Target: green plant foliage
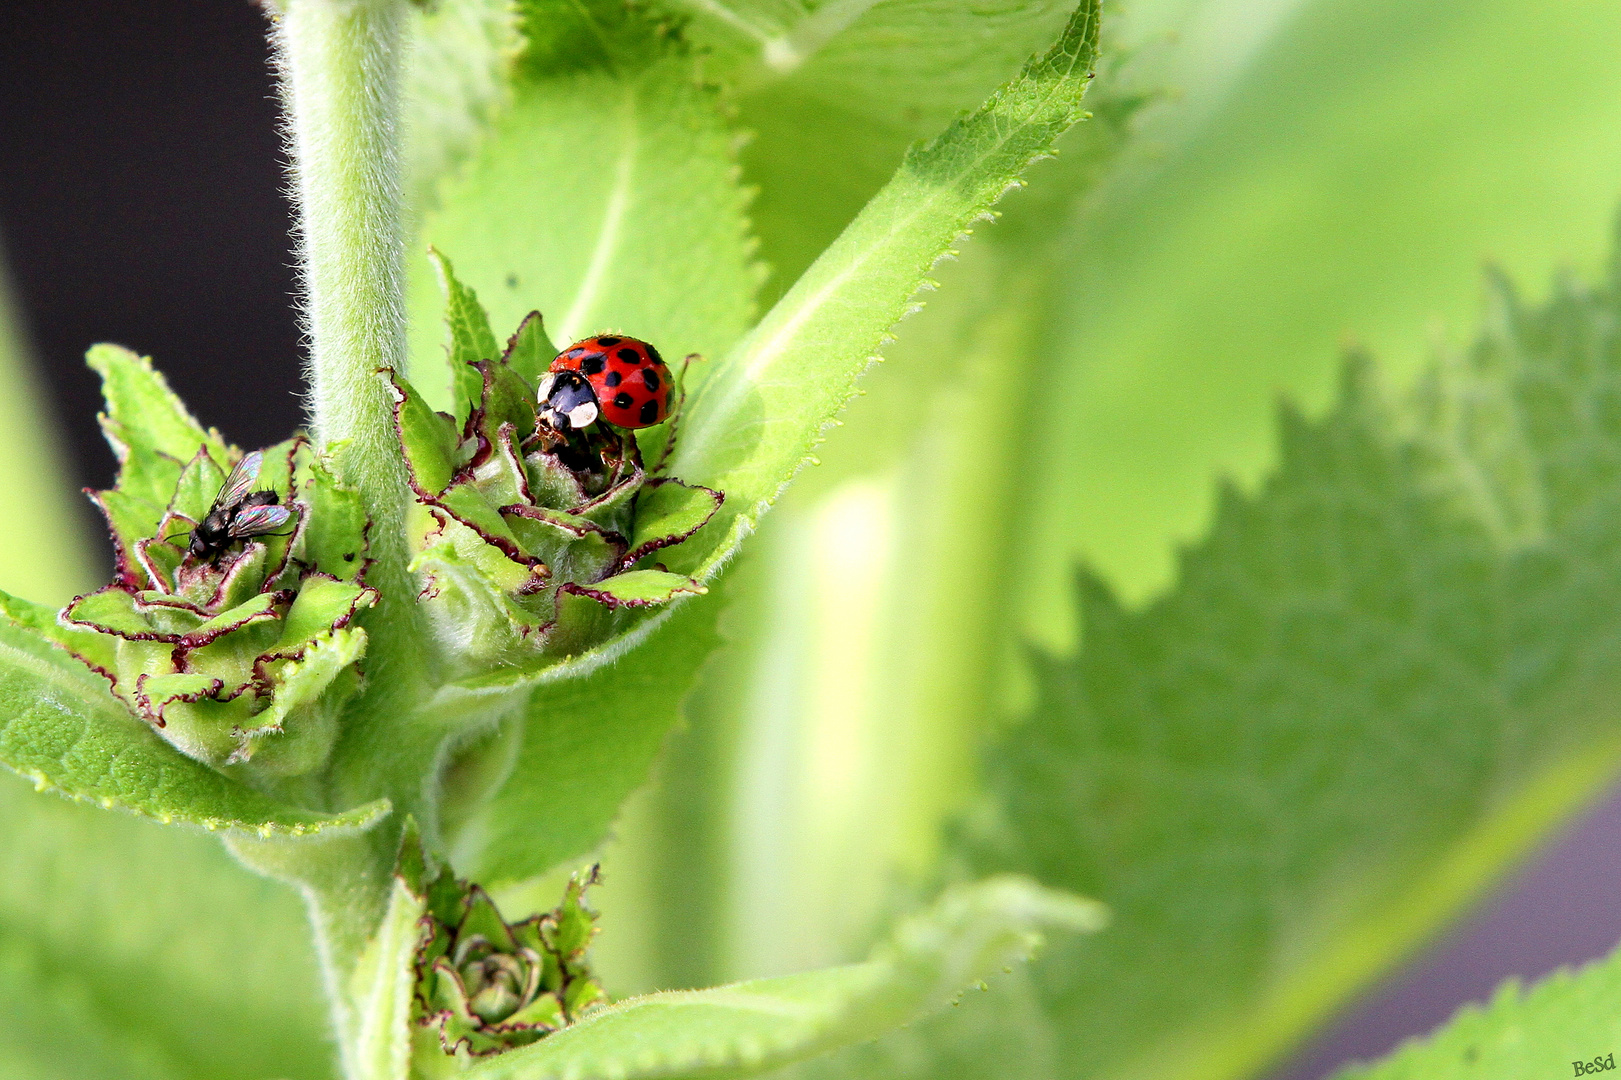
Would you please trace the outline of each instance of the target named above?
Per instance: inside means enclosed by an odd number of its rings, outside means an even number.
[[[510,101],[510,68],[521,46],[516,14],[509,0],[457,0],[418,7],[413,16],[412,44],[404,88],[406,125],[404,174],[408,206],[419,210],[430,204],[436,183],[475,149],[493,121]]]
[[[646,874],[648,900],[629,917],[658,928],[656,954],[641,960],[633,985],[693,986],[847,960],[866,949],[897,877],[931,873],[942,816],[956,812],[973,791],[975,741],[1007,708],[996,675],[1016,636],[1009,622],[1010,592],[1030,554],[1025,522],[992,509],[1025,499],[1030,463],[1046,451],[1033,432],[1032,415],[1065,407],[1042,392],[1050,371],[1045,328],[1054,317],[1054,268],[1068,258],[1066,234],[1052,225],[1074,215],[1117,161],[1139,103],[1107,69],[1086,92],[1091,119],[1063,136],[1057,158],[1029,170],[1029,188],[1002,202],[1000,218],[939,268],[940,286],[922,312],[904,322],[818,454],[819,467],[802,471],[742,557],[744,583],[730,590],[730,649],[710,667],[665,758],[655,805],[620,832],[609,879]],[[838,745],[836,760],[819,748]]]
[[[484,380],[474,365],[482,361],[495,361],[501,357],[487,315],[473,290],[465,286],[456,278],[449,260],[430,247],[429,255],[445,297],[445,322],[448,339],[447,353],[454,389],[453,414],[464,422],[471,410],[480,404]]]
[[[969,985],[1030,954],[1046,931],[1094,931],[1103,924],[1103,911],[1097,905],[1010,876],[948,891],[932,909],[905,920],[866,963],[706,990],[668,992],[630,999],[596,1011],[574,1025],[531,1046],[482,1061],[464,1074],[482,1080],[541,1080],[572,1077],[740,1077],[868,1038],[941,1008]]]
[[[347,1000],[354,1004],[341,1021],[355,1030],[352,1036],[339,1040],[345,1057],[344,1068],[346,1076],[404,1078],[409,1074],[412,1046],[409,1024],[413,998],[412,961],[422,936],[423,900],[398,879],[392,883],[386,912],[352,972]]]
[[[387,811],[387,803],[372,803],[333,815],[285,805],[179,753],[119,702],[108,690],[107,681],[16,617],[21,602],[7,598],[10,607],[0,629],[0,764],[32,780],[38,788],[164,821],[200,825],[206,828],[273,834],[307,835],[329,828],[364,828]]]
[[[429,1073],[448,1054],[463,1062],[531,1044],[553,1034],[609,1001],[592,973],[587,952],[597,932],[597,914],[585,904],[586,890],[599,882],[596,867],[570,878],[561,903],[551,911],[508,923],[482,888],[458,879],[447,869],[418,890],[426,902],[427,919],[414,960],[413,1022],[417,1025],[418,1059]]]
[[[109,408],[101,421],[121,465],[116,488],[91,494],[113,533],[116,574],[111,584],[71,601],[58,620],[27,613],[21,602],[10,604],[13,615],[108,679],[118,697],[180,751],[211,765],[250,763],[253,771],[278,775],[307,774],[323,764],[336,736],[337,713],[359,682],[352,667],[365,650],[366,634],[349,624],[378,597],[362,580],[368,563],[367,519],[356,492],[344,485],[301,439],[244,455],[198,425],[147,359],[111,345],[91,350],[90,365],[102,375]],[[273,515],[240,536],[231,531],[254,514]],[[316,507],[324,513],[313,530],[302,519]]]
[[[746,180],[761,190],[752,214],[763,257],[774,271],[767,291],[780,297],[887,181],[910,143],[940,131],[965,111],[973,109],[1057,35],[1073,7],[1058,0],[1006,0],[970,5],[919,0],[858,0],[814,5],[704,0],[671,0],[670,7],[689,17],[687,36],[711,52],[707,68],[735,87],[740,123],[753,136],[741,155]]]
[[[719,597],[681,605],[633,650],[584,677],[545,683],[534,692],[517,735],[522,745],[499,749],[511,756],[510,775],[467,833],[479,839],[468,875],[492,885],[525,880],[592,849],[604,839],[625,798],[644,781],[698,669],[718,643],[715,627]],[[572,763],[568,770],[556,769],[558,759]]]
[[[519,6],[527,33],[507,107],[468,160],[440,184],[421,225],[419,251],[431,244],[456,260],[458,274],[480,297],[497,327],[515,326],[533,308],[544,312],[560,344],[607,328],[651,340],[670,356],[722,353],[752,319],[759,277],[744,215],[747,196],[737,180],[736,136],[725,120],[716,90],[701,83],[695,61],[674,31],[618,2],[551,5],[538,1]],[[443,402],[438,385],[439,297],[427,259],[411,256],[414,380],[436,405]]]
[[[677,570],[698,566],[711,574],[803,460],[819,429],[851,393],[851,385],[889,325],[902,314],[931,263],[1078,114],[1076,106],[1095,44],[1096,10],[1083,8],[1053,51],[978,113],[915,153],[893,182],[887,199],[845,239],[803,294],[788,298],[706,384],[679,422],[668,472],[686,481],[685,468],[717,473],[742,489],[711,488],[727,497],[715,517],[721,520],[740,499],[753,508],[746,518],[731,512],[731,532],[693,553],[692,542],[659,553]],[[643,647],[621,664],[573,687],[558,690],[575,710],[595,701],[616,703],[610,708],[587,708],[584,716],[663,716],[665,721],[634,742],[646,751],[616,757],[612,775],[629,777],[624,765],[649,761],[703,652],[686,648],[668,655],[657,647]],[[596,842],[627,786],[617,779],[586,800],[592,830],[565,846],[540,845],[532,825],[508,844],[496,836],[483,871],[499,880],[548,868],[540,853],[562,858],[579,853],[579,841]],[[504,794],[504,813],[492,815],[492,827],[507,830],[499,821],[532,822],[533,814],[516,812],[522,804],[555,805],[557,772],[524,755],[532,782],[517,773]],[[660,488],[653,509],[669,526],[708,515],[710,507],[662,498],[672,493]],[[548,716],[560,706],[542,690],[529,715]],[[641,686],[658,679],[662,688],[636,699],[621,688]],[[781,419],[768,427],[758,421],[758,409],[781,408]],[[660,640],[687,643],[710,640],[689,630]],[[542,730],[527,736],[538,745],[555,736]],[[588,769],[580,774],[601,781],[602,769]],[[906,209],[913,196],[920,200],[916,214]],[[697,537],[720,527],[713,521]],[[597,743],[609,754],[613,742]]]
[[[688,16],[687,34],[710,50],[714,69],[752,94],[762,93],[766,83],[779,92],[786,83],[793,93],[884,119],[895,129],[942,127],[965,106],[980,100],[1058,33],[1072,8],[1060,2],[1015,3],[1004,0],[972,7],[921,0],[857,0],[807,5],[760,0],[730,0],[726,3],[671,0],[669,6]]]
[[[1081,580],[1082,653],[1033,658],[1034,712],[1007,731],[993,726],[1023,699],[1005,661],[1022,622],[1047,644],[1063,638],[1050,570],[1078,545],[1118,543],[1073,527],[1109,466],[1166,433],[1153,423],[1108,447],[1146,396],[1174,404],[1211,383],[1163,284],[1194,248],[1225,280],[1181,314],[1201,342],[1253,268],[1244,239],[1294,206],[1297,129],[1267,108],[1184,124],[1164,168],[1144,156],[1097,197],[1141,99],[1116,85],[1048,183],[943,278],[957,295],[888,348],[936,265],[1076,122],[1098,50],[1098,2],[885,0],[447,0],[287,1],[271,7],[286,66],[305,235],[318,451],[296,438],[255,458],[199,426],[144,359],[110,346],[96,349],[121,476],[96,498],[115,536],[117,580],[63,611],[0,596],[0,763],[73,798],[224,832],[241,862],[302,888],[315,926],[342,1073],[351,1079],[737,1077],[787,1065],[802,1076],[1234,1077],[1253,1070],[1442,920],[1621,765],[1615,720],[1621,457],[1621,269],[1603,290],[1562,283],[1548,307],[1529,309],[1499,282],[1488,333],[1394,403],[1355,361],[1326,419],[1284,416],[1281,469],[1253,496],[1229,490],[1171,594],[1135,612],[1091,575]],[[122,838],[127,876],[196,924],[205,971],[188,973],[174,946],[85,921],[77,938],[29,891],[47,843],[7,851],[18,888],[0,891],[0,995],[19,1003],[0,1039],[0,1075],[311,1078],[326,1071],[302,953],[280,955],[286,911],[224,884],[190,851],[135,840],[148,823],[115,820],[85,848]],[[656,864],[679,880],[634,934],[679,934],[662,986],[744,962],[783,972],[856,956],[894,889],[969,876],[861,964],[607,1004],[585,954],[596,923],[575,885],[555,912],[510,923],[461,873],[512,888],[597,847],[651,765],[720,633],[719,575],[818,444],[879,351],[900,359],[851,420],[856,433],[754,565],[699,715],[726,715],[668,763],[687,804],[659,803]],[[1517,36],[1496,0],[1478,17],[1313,0],[1234,100],[1269,81],[1312,85],[1305,97],[1404,107],[1440,66]],[[554,432],[536,418],[536,388],[557,350],[539,311],[563,341],[608,329],[654,340],[672,359],[694,351],[676,421],[644,432]],[[1439,1040],[1384,1067],[1431,1072],[1430,1052],[1508,1062],[1506,1026],[1559,1004],[1597,1013],[1607,989],[1592,972],[1494,1005],[1477,1048]],[[263,463],[279,532],[204,541],[234,467]],[[1032,948],[1041,929],[1097,930],[1103,910],[1078,892],[1114,905],[1118,926],[1016,971],[969,1006],[881,1039]],[[792,835],[793,799],[835,811],[733,875],[719,846]],[[409,217],[412,373],[403,371],[396,225]],[[1214,162],[1234,201],[1187,198],[1189,164]],[[1253,163],[1221,140],[1265,129],[1291,143]],[[1340,154],[1327,171],[1389,197],[1373,165]],[[1318,257],[1276,291],[1296,300],[1342,262]],[[751,231],[777,272],[769,314],[751,329],[763,273]],[[945,844],[937,822],[969,800],[980,778],[990,789]],[[18,1033],[46,1026],[83,1061],[58,1060]],[[1150,555],[1107,563],[1134,600]],[[1239,396],[1297,325],[1222,387]],[[1176,472],[1199,422],[1148,469]],[[816,916],[792,927],[776,920],[779,892]],[[1186,510],[1173,484],[1144,519]],[[400,75],[408,104],[404,146],[392,121]],[[1159,353],[1179,357],[1178,381],[1154,377]],[[415,870],[389,875],[402,833]],[[976,778],[972,752],[987,729],[997,732]],[[1437,61],[1440,30],[1469,40]]]
[[[1086,1075],[1132,1076],[1150,1060],[1182,1077],[1234,1077],[1262,1065],[1303,1029],[1458,908],[1553,823],[1599,789],[1621,760],[1613,732],[1618,601],[1615,534],[1621,515],[1614,461],[1621,459],[1621,291],[1614,280],[1592,291],[1564,280],[1544,308],[1528,308],[1499,280],[1487,329],[1471,351],[1444,361],[1409,402],[1383,404],[1362,360],[1350,363],[1338,407],[1317,423],[1284,411],[1280,470],[1253,499],[1225,490],[1210,537],[1185,555],[1178,589],[1141,612],[1127,612],[1096,579],[1080,581],[1085,646],[1077,659],[1037,658],[1038,706],[985,757],[997,811],[975,829],[974,873],[1017,868],[1052,885],[1097,894],[1118,916],[1111,934],[1053,958],[1038,974],[1061,1059],[1086,1060]]]
[[[1025,624],[1048,640],[1047,621],[1071,627],[1069,594],[1053,571],[1081,549],[1135,602],[1164,584],[1169,539],[1202,533],[1211,471],[1236,466],[1246,483],[1272,458],[1273,432],[1262,416],[1280,384],[1301,392],[1314,411],[1330,394],[1333,349],[1349,328],[1411,352],[1434,311],[1465,319],[1476,300],[1474,261],[1484,251],[1539,268],[1555,260],[1595,261],[1599,245],[1592,224],[1615,198],[1608,85],[1616,72],[1598,48],[1615,13],[1572,8],[1509,32],[1524,14],[1511,4],[1460,12],[1405,4],[1303,4],[1250,72],[1224,32],[1251,15],[1237,4],[1204,4],[1179,29],[1184,43],[1154,50],[1225,71],[1233,106],[1212,95],[1155,110],[1194,133],[1167,148],[1162,125],[1151,130],[1133,166],[1086,205],[1027,218],[1048,234],[1040,247],[1008,248],[1009,263],[1057,285],[1056,303],[1043,309],[1014,277],[979,291],[975,263],[992,245],[970,244],[928,310],[911,323],[828,443],[821,468],[803,475],[750,551],[775,559],[760,575],[763,613],[741,635],[759,648],[729,657],[722,674],[748,713],[694,716],[694,737],[710,741],[721,766],[684,755],[667,768],[670,786],[700,793],[714,814],[697,820],[659,803],[660,832],[631,838],[661,883],[709,866],[710,875],[648,902],[644,917],[664,919],[663,949],[708,953],[674,977],[700,980],[775,941],[797,947],[782,914],[835,896],[843,924],[861,883],[808,866],[820,840],[839,862],[878,863],[816,833],[826,801],[814,792],[770,823],[738,793],[787,790],[807,772],[773,773],[756,758],[729,772],[739,748],[770,739],[803,747],[822,730],[858,731],[886,801],[859,831],[862,845],[925,800],[893,790],[939,759],[950,765],[968,734],[935,711],[923,732],[906,724],[905,685],[913,680],[936,706],[986,664],[982,621],[966,612],[992,610],[993,631],[1011,626],[1031,596],[1055,619]],[[880,630],[870,689],[849,691],[869,719],[859,728],[813,712],[817,687],[862,677],[848,666],[823,666],[830,639],[852,636],[851,604],[818,632],[804,602],[826,579],[798,588],[820,507],[805,501],[863,473],[894,494],[896,601],[873,617]],[[996,358],[1022,349],[1030,326],[1037,327],[1045,395],[1021,397],[1021,417],[1041,421],[1029,440],[1043,473],[1022,476],[1041,513],[1011,521],[966,517],[941,528],[934,518],[955,499],[970,509],[986,445],[965,456],[981,414],[915,404],[926,377],[1005,390]],[[1020,694],[999,682],[984,697],[949,702],[976,726]],[[1032,171],[1030,192],[1007,201],[1008,217],[984,238],[997,243],[1053,175],[1050,163]],[[1542,186],[1553,161],[1581,179],[1530,211],[1522,196]],[[1498,95],[1489,86],[1506,64],[1542,74],[1525,94]],[[932,428],[898,467],[897,427],[925,415]],[[767,210],[778,188],[768,183],[755,212],[767,256],[775,260]],[[1017,537],[1007,565],[986,557],[998,525]],[[717,936],[691,931],[689,911],[719,911]],[[781,869],[835,884],[795,894]],[[903,870],[927,858],[923,843],[900,848]],[[971,582],[983,572],[1000,593],[986,598]],[[978,290],[990,303],[964,312],[958,304]],[[780,903],[762,913],[737,895]],[[693,852],[693,838],[714,838],[715,849]],[[862,762],[849,760],[841,776],[862,775]],[[1103,116],[1098,86],[1086,102]],[[936,552],[946,573],[927,577]],[[964,316],[934,332],[932,319]],[[1010,310],[1030,303],[1028,323]]]
[[[1575,1063],[1585,1064],[1594,1076],[1613,1070],[1615,1048],[1621,1041],[1621,958],[1614,954],[1577,970],[1563,969],[1525,988],[1516,980],[1505,981],[1488,1004],[1467,1006],[1429,1037],[1409,1042],[1378,1063],[1352,1066],[1336,1074],[1336,1080],[1528,1080],[1554,1076],[1576,1076]]]
[[[1056,138],[1081,118],[1080,104],[1096,54],[1099,15],[1096,3],[1082,3],[1053,47],[997,92],[977,112],[958,121],[934,139],[911,150],[893,179],[690,399],[669,462],[675,474],[724,492],[729,497],[707,539],[691,545],[678,566],[696,566],[695,575],[702,579],[729,556],[809,455],[821,427],[853,392],[855,380],[905,313],[932,267],[1021,175],[1030,162],[1048,154]]]
[[[323,1080],[330,1075],[332,1052],[302,909],[296,898],[280,886],[244,873],[212,838],[34,794],[20,781],[0,777],[0,957],[0,1013],[0,1076],[12,1080],[261,1080],[269,1075],[294,1080]]]
[[[652,611],[706,591],[701,583],[646,560],[702,530],[723,502],[722,494],[666,476],[649,478],[635,436],[597,424],[579,433],[564,433],[538,420],[538,389],[523,372],[536,367],[545,335],[538,312],[528,315],[499,355],[483,308],[441,255],[433,254],[447,296],[446,314],[459,399],[457,416],[433,412],[409,383],[391,378],[396,426],[417,502],[408,522],[419,606],[461,686],[521,685],[582,654],[615,652],[615,638],[629,638]]]
[[[1021,604],[1024,630],[1054,649],[1072,649],[1077,636],[1065,582],[1076,559],[1085,560],[1135,604],[1170,586],[1177,547],[1204,534],[1214,507],[1210,477],[1229,474],[1251,490],[1278,460],[1270,412],[1280,391],[1296,398],[1311,415],[1327,408],[1334,395],[1336,360],[1349,336],[1373,350],[1394,382],[1405,382],[1422,370],[1432,332],[1461,344],[1476,322],[1480,260],[1491,259],[1523,281],[1542,281],[1561,266],[1595,272],[1606,257],[1602,226],[1621,191],[1621,161],[1606,151],[1621,138],[1621,114],[1608,106],[1621,92],[1621,70],[1604,44],[1621,34],[1621,8],[1561,4],[1530,19],[1514,0],[1490,0],[1467,8],[1391,0],[1309,0],[1291,4],[1206,3],[1165,6],[1177,43],[1145,45],[1140,59],[1193,69],[1148,76],[1191,95],[1156,111],[1127,167],[1066,235],[1067,261],[1056,273],[1063,299],[1048,332],[1052,396],[1069,404],[1040,433],[1050,446],[1030,510],[1034,535]],[[1282,12],[1270,36],[1249,53],[1233,46],[1266,12]],[[1504,71],[1536,71],[1539,76],[1504,92]]]

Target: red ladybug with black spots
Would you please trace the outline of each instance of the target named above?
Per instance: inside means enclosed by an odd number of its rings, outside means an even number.
[[[585,428],[600,417],[612,425],[627,429],[639,429],[662,423],[668,416],[671,388],[670,372],[654,346],[638,339],[614,335],[601,335],[576,342],[558,355],[537,389],[540,418],[560,432]]]

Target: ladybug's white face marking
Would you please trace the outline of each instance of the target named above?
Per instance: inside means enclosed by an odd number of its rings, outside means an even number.
[[[579,405],[566,414],[569,424],[575,429],[582,429],[588,426],[598,418],[599,412],[597,404],[591,400]]]
[[[600,409],[594,391],[588,380],[577,372],[566,370],[548,374],[537,387],[540,405],[538,415],[555,429],[583,429],[599,419]]]

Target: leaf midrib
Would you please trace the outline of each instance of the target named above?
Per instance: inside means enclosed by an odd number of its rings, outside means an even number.
[[[617,160],[614,167],[614,181],[604,205],[603,216],[586,270],[573,300],[557,327],[563,340],[577,340],[585,331],[585,321],[600,292],[614,253],[620,245],[623,222],[631,199],[630,190],[636,176],[635,163],[641,144],[636,96],[637,88],[633,81],[621,84],[620,137]]]
[[[846,258],[845,265],[800,305],[798,310],[760,346],[746,362],[740,378],[731,380],[704,427],[698,432],[686,432],[686,441],[677,447],[677,471],[693,459],[700,459],[714,432],[731,430],[735,425],[729,422],[749,388],[756,384],[806,322],[820,312],[834,292],[882,252],[887,252],[910,225],[933,210],[958,188],[953,182],[927,182],[913,171],[912,177],[921,183],[929,183],[929,194],[912,202],[911,208],[895,218],[878,243],[866,246]],[[1084,50],[1077,51],[1046,93],[1019,123],[1003,130],[989,146],[951,174],[957,180],[978,170],[985,162],[1003,151],[1015,136],[1034,126],[1072,77]],[[871,203],[850,227],[852,231],[874,208]],[[760,495],[751,510],[768,501],[774,491]],[[910,160],[902,162],[900,174],[908,173]],[[923,285],[921,281],[908,298],[914,296]],[[892,193],[886,203],[896,198]]]

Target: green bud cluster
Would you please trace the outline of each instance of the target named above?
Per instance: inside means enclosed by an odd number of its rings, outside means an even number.
[[[421,921],[422,936],[415,962],[416,984],[413,1013],[417,1026],[447,1054],[484,1056],[532,1043],[610,1000],[590,972],[586,954],[595,932],[597,915],[583,904],[586,889],[599,881],[595,866],[586,874],[573,876],[557,909],[514,923],[506,923],[485,891],[444,871],[426,887],[427,910]]]
[[[424,609],[454,676],[548,663],[582,652],[625,632],[645,611],[706,589],[690,576],[671,572],[652,557],[690,537],[711,518],[723,499],[720,493],[665,477],[645,466],[635,436],[600,423],[566,437],[537,422],[535,388],[554,356],[537,314],[530,314],[499,357],[467,363],[459,379],[463,416],[433,412],[407,382],[389,374],[398,429],[417,499],[409,528]]]
[[[99,346],[89,360],[103,377],[108,406],[101,423],[121,465],[114,489],[89,493],[109,523],[116,556],[116,576],[107,586],[72,601],[55,620],[35,627],[109,680],[113,693],[179,751],[215,767],[240,765],[274,775],[301,775],[324,765],[336,735],[338,712],[360,684],[355,664],[365,652],[366,634],[352,622],[377,596],[365,583],[367,519],[356,495],[345,488],[305,441],[296,438],[265,450],[254,490],[271,491],[293,514],[281,532],[238,539],[209,556],[190,553],[187,542],[211,510],[241,452],[195,421],[146,359],[112,346]]]

